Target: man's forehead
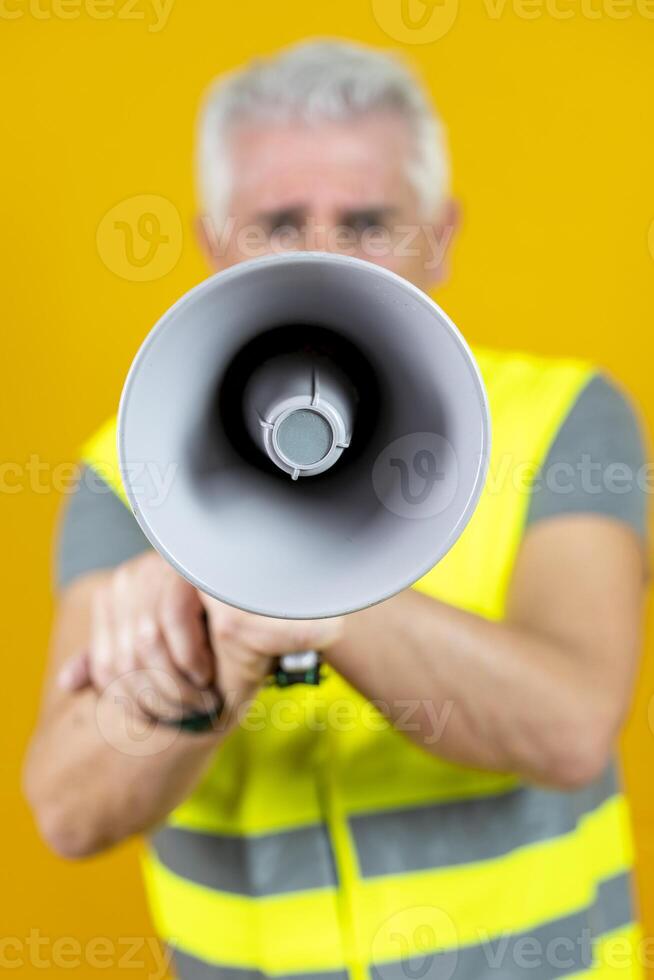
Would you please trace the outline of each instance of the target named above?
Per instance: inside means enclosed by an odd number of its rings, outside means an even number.
[[[371,201],[376,199],[405,176],[409,137],[407,126],[403,119],[395,114],[371,114],[357,121],[304,123],[300,122],[241,124],[232,131],[230,142],[233,187],[236,193],[256,192],[260,207],[299,202],[306,195],[339,199],[343,206],[360,203],[362,198]]]

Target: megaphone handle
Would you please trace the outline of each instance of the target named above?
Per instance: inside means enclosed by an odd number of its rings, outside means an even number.
[[[321,676],[320,668],[321,664],[320,655],[315,651],[303,651],[283,655],[277,659],[273,675],[275,684],[279,687],[285,687],[300,683],[312,685],[320,684]]]

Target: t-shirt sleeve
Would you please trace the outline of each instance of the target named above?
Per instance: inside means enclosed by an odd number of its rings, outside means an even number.
[[[91,467],[85,467],[82,471],[78,484],[66,503],[60,523],[55,549],[54,573],[56,588],[63,588],[81,575],[102,569],[112,568],[145,551],[151,547],[131,512]]]
[[[599,514],[620,520],[631,526],[642,539],[647,540],[647,488],[651,475],[647,466],[644,440],[640,425],[630,402],[615,384],[605,376],[595,375],[581,392],[560,429],[534,482],[527,519],[527,527],[543,519],[565,514]]]

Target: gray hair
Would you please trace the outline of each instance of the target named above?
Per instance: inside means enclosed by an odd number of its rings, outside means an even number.
[[[409,69],[396,55],[354,43],[335,40],[312,40],[295,45],[272,57],[256,60],[243,68],[218,78],[209,89],[198,119],[196,171],[199,198],[202,209],[216,221],[222,221],[226,216],[231,185],[226,140],[230,125],[243,120],[278,121],[296,118],[309,122],[352,118],[369,111],[388,109],[397,111],[408,123],[413,135],[414,153],[408,167],[408,176],[417,193],[425,218],[432,219],[447,196],[449,183],[449,160],[443,126],[421,85]]]

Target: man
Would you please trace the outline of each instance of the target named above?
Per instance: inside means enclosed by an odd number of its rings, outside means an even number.
[[[234,978],[258,976],[488,978],[583,976],[599,970],[640,977],[630,896],[628,819],[610,758],[628,706],[638,657],[645,572],[643,495],[636,480],[644,455],[631,409],[612,383],[586,364],[477,350],[492,406],[494,444],[489,483],[470,525],[448,556],[410,591],[342,620],[286,623],[240,612],[198,592],[149,548],[125,505],[115,467],[114,422],[88,443],[84,477],[68,509],[59,546],[59,604],[53,637],[53,671],[26,767],[26,789],[42,833],[56,852],[75,858],[93,853],[135,833],[151,835],[145,869],[157,926],[173,948],[180,977]],[[198,159],[203,242],[215,270],[281,246],[346,251],[387,266],[427,291],[443,279],[456,210],[448,195],[447,159],[441,127],[418,84],[395,58],[347,43],[317,42],[298,46],[218,81],[201,116]],[[329,673],[322,685],[280,691],[266,683],[276,654],[310,648],[321,650]],[[145,754],[135,753],[124,714],[152,725]],[[617,462],[633,477],[626,489],[606,477]],[[231,709],[215,725],[209,723],[227,698]]]

